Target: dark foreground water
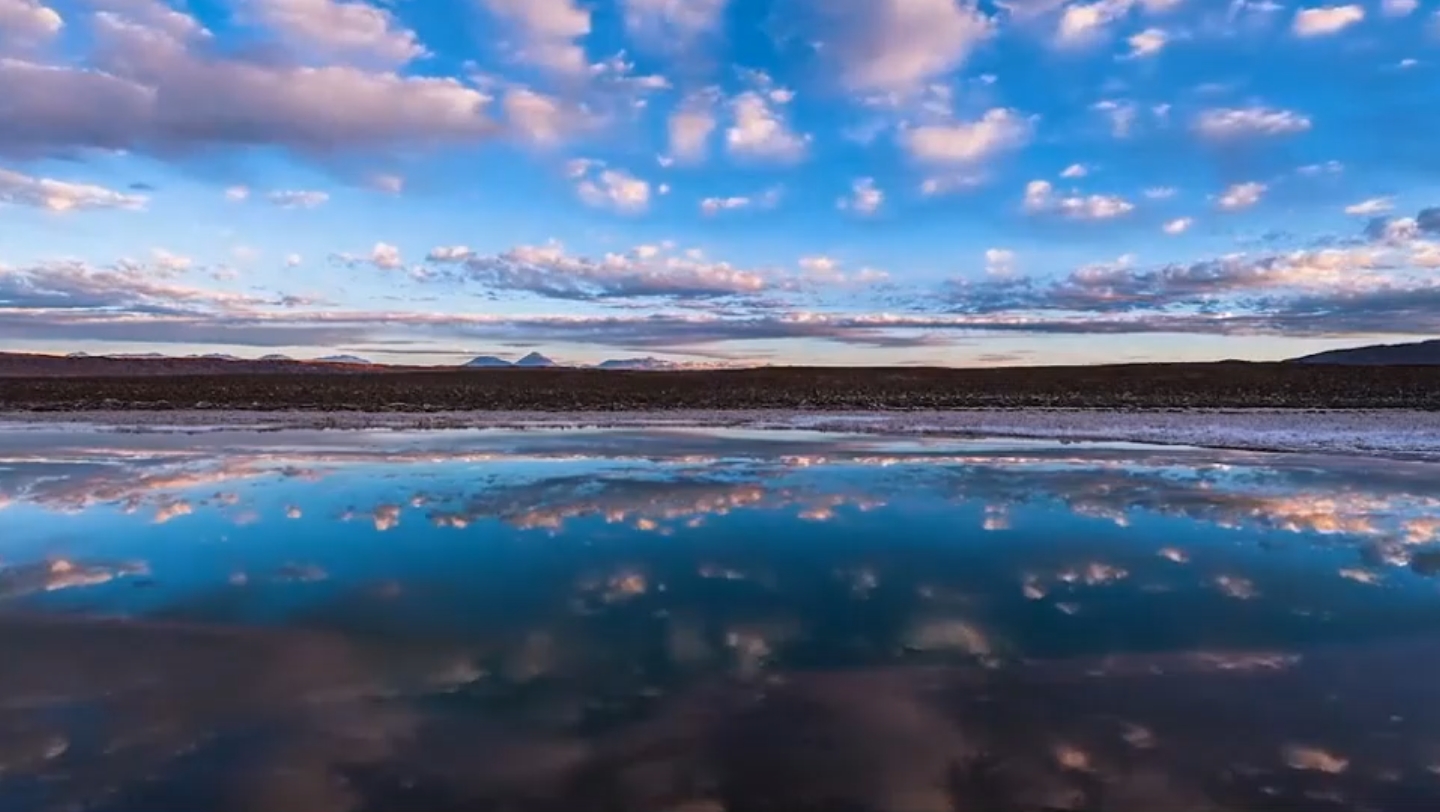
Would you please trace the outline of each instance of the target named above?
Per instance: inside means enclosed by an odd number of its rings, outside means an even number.
[[[124,434],[50,428],[0,434],[0,809],[183,812],[559,812],[1187,810],[1440,810],[1440,469],[1421,464],[1144,447],[720,432]]]

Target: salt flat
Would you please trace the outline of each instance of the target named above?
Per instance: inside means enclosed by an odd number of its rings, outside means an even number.
[[[16,430],[31,425],[77,424],[119,431],[150,432],[191,432],[224,429],[349,429],[564,428],[715,427],[755,429],[803,429],[832,432],[909,435],[930,434],[1086,441],[1119,441],[1264,451],[1345,454],[1419,460],[1440,460],[1440,412],[1397,410],[1132,410],[992,410],[845,412],[689,410],[659,411],[577,412],[456,411],[416,413],[325,412],[304,411],[258,412],[223,410],[48,412],[0,413],[0,427]]]

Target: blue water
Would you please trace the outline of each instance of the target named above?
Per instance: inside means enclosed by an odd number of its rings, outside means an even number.
[[[1418,463],[1137,446],[724,431],[129,433],[34,428],[0,434],[0,766],[0,809],[508,810],[967,809],[1410,809],[1440,802],[1440,680],[1440,593],[1432,575],[1440,545],[1440,468]]]

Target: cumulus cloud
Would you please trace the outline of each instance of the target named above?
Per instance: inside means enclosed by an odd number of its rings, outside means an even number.
[[[329,194],[321,191],[303,190],[278,190],[270,193],[267,197],[270,203],[281,208],[292,209],[300,208],[312,209],[320,206],[329,201]]]
[[[667,129],[669,145],[669,159],[686,163],[697,163],[704,160],[708,154],[711,137],[718,125],[716,111],[717,93],[713,90],[689,95],[670,115],[667,122]]]
[[[1183,217],[1168,221],[1163,225],[1163,230],[1166,234],[1173,235],[1183,234],[1190,229],[1194,222],[1192,218]]]
[[[1374,216],[1393,210],[1393,200],[1386,197],[1368,199],[1346,207],[1344,213],[1354,216]]]
[[[852,184],[850,194],[837,200],[837,207],[842,210],[847,210],[863,216],[873,215],[880,209],[884,200],[884,193],[877,187],[874,178],[864,177],[855,180]]]
[[[177,254],[161,248],[154,248],[151,252],[155,269],[163,276],[173,276],[189,269],[193,264],[193,259]]]
[[[1015,271],[1016,253],[1008,249],[990,248],[985,251],[985,269],[987,274],[993,277],[1010,277]]]
[[[357,58],[389,65],[402,65],[427,54],[414,31],[401,27],[390,11],[365,2],[337,0],[253,0],[242,8],[246,18],[252,18],[285,40],[329,58]]]
[[[228,187],[225,191],[225,198],[230,201],[235,202],[239,202],[247,200],[250,195],[250,189],[242,185]]]
[[[1089,174],[1089,170],[1084,164],[1072,164],[1067,167],[1060,173],[1060,177],[1068,179],[1076,179],[1085,177]]]
[[[625,297],[708,298],[759,293],[768,287],[767,278],[760,273],[690,255],[678,255],[649,246],[622,254],[609,254],[597,259],[569,255],[558,242],[542,246],[522,246],[498,255],[469,257],[458,264],[463,278],[496,289],[531,293],[549,298],[580,300]]]
[[[1140,107],[1132,101],[1126,100],[1106,99],[1092,105],[1092,109],[1109,118],[1112,135],[1116,138],[1127,138],[1131,136],[1140,113]]]
[[[1134,204],[1118,196],[1108,195],[1056,195],[1053,185],[1046,180],[1035,180],[1026,185],[1024,197],[1024,209],[1031,214],[1053,213],[1075,220],[1109,220],[1128,214],[1134,210]]]
[[[0,203],[39,208],[54,212],[112,209],[138,210],[145,207],[147,200],[145,196],[121,193],[98,185],[74,183],[30,176],[16,171],[0,168]]]
[[[624,0],[624,17],[626,28],[637,41],[650,48],[679,50],[689,47],[700,37],[716,32],[722,23],[727,0]]]
[[[405,178],[399,175],[384,173],[377,173],[370,176],[367,181],[371,188],[389,194],[399,194],[405,189]]]
[[[576,191],[581,201],[590,206],[626,213],[641,212],[648,208],[651,194],[651,184],[622,170],[605,168],[602,162],[582,160],[571,162],[571,177],[577,179]]]
[[[732,125],[726,132],[726,147],[732,155],[760,160],[783,162],[794,162],[804,158],[811,140],[811,136],[798,134],[791,129],[781,108],[790,100],[785,91],[769,91],[751,90],[740,93],[731,101]]]
[[[18,59],[0,59],[0,85],[8,89],[0,104],[0,154],[35,155],[91,148],[165,152],[203,145],[275,145],[308,153],[473,142],[489,137],[495,129],[484,113],[490,97],[454,79],[407,76],[348,65],[308,66],[282,56],[222,53],[208,47],[213,36],[191,17],[150,0],[131,0],[90,17],[88,61],[73,65],[53,65]]]
[[[1333,35],[1364,20],[1366,12],[1361,5],[1352,4],[1340,6],[1326,6],[1302,9],[1296,12],[1292,26],[1292,30],[1297,36],[1308,37]]]
[[[1225,190],[1217,200],[1217,205],[1222,209],[1233,211],[1251,207],[1260,201],[1268,189],[1267,185],[1259,182],[1246,182],[1232,185]]]
[[[51,40],[60,32],[64,25],[63,19],[59,13],[37,0],[0,0],[0,49],[7,45],[22,48],[27,48]]]
[[[591,118],[586,110],[565,102],[555,97],[524,88],[510,88],[503,97],[501,102],[509,132],[526,142],[540,146],[553,146],[591,125]]]
[[[950,194],[973,189],[984,183],[986,179],[984,175],[978,172],[952,172],[927,177],[922,180],[920,190],[923,195],[930,197]]]
[[[572,0],[481,0],[482,4],[496,17],[508,25],[517,41],[514,56],[522,62],[561,74],[580,75],[588,69],[588,61],[580,40],[589,35],[591,28],[590,12]]]
[[[162,280],[168,273],[140,263],[118,263],[112,267],[97,267],[81,262],[68,261],[47,263],[0,272],[0,311],[58,311],[67,313],[125,311],[130,314],[171,315],[200,309],[211,312],[230,313],[275,301],[242,294],[212,291],[176,284]]]
[[[996,23],[971,0],[868,0],[864,2],[832,2],[828,0],[807,0],[807,4],[819,18],[823,51],[835,60],[842,84],[854,91],[912,91],[928,80],[948,73],[963,64],[978,46],[995,34]]]
[[[1276,109],[1260,106],[1243,108],[1216,108],[1203,111],[1195,121],[1195,129],[1204,136],[1217,139],[1228,139],[1249,136],[1276,136],[1300,133],[1311,129],[1312,123],[1309,117],[1291,110]]]
[[[376,267],[387,270],[396,270],[402,268],[404,264],[400,251],[397,246],[378,241],[373,248],[369,259]]]
[[[1064,45],[1072,45],[1090,41],[1099,36],[1111,24],[1127,13],[1133,4],[1133,0],[1096,0],[1096,2],[1076,3],[1066,6],[1060,18],[1056,34],[1057,41]]]
[[[1142,58],[1158,54],[1169,43],[1169,36],[1164,30],[1157,28],[1148,28],[1129,37],[1127,41],[1131,49],[1128,55],[1132,58]]]
[[[1251,256],[1241,254],[1138,270],[1130,260],[1085,266],[1055,282],[1037,283],[1032,280],[1000,280],[990,284],[958,286],[954,291],[955,302],[964,313],[992,313],[1019,310],[1047,310],[1088,312],[1150,312],[1158,317],[1174,306],[1199,307],[1211,316],[1217,306],[1227,306],[1241,312],[1252,310],[1263,315],[1292,315],[1298,323],[1304,315],[1322,307],[1340,308],[1365,300],[1373,307],[1403,288],[1387,273],[1391,261],[1385,252],[1368,245],[1354,248],[1288,252]],[[1440,295],[1440,287],[1424,286],[1431,297]],[[1309,330],[1327,329],[1325,324],[1307,324]],[[1251,297],[1249,304],[1233,298],[1242,295]]]
[[[724,197],[708,197],[701,200],[700,207],[702,212],[707,215],[714,215],[723,211],[739,210],[748,208],[765,209],[772,209],[778,204],[783,192],[780,187],[773,187],[755,195],[744,195]]]
[[[1419,0],[1383,0],[1381,7],[1384,14],[1390,17],[1401,17],[1408,16],[1416,11],[1419,6]]]
[[[974,163],[1023,146],[1032,138],[1033,121],[1012,109],[996,108],[988,111],[978,120],[929,125],[906,129],[901,134],[901,143],[913,158],[922,162],[960,164]]]
[[[458,262],[473,256],[473,252],[468,246],[441,246],[432,249],[427,255],[427,260],[431,262]]]

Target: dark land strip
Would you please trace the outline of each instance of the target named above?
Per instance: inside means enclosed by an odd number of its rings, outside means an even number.
[[[1167,409],[1197,408],[1392,409],[1440,410],[1440,366],[1363,367],[1229,362],[1225,363],[981,369],[899,368],[789,368],[648,372],[571,369],[426,370],[274,373],[76,376],[0,376],[0,409],[15,411],[156,410],[191,409],[410,412],[474,410],[519,411],[725,410],[782,409],[825,411],[1020,408]]]

